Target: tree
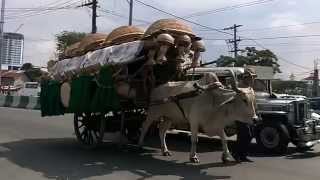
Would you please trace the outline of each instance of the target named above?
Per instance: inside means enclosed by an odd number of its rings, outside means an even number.
[[[308,94],[308,86],[306,82],[298,81],[286,81],[278,80],[276,81],[272,81],[272,88],[274,92],[279,93],[300,95],[304,95],[307,96]]]
[[[289,77],[289,78],[291,81],[295,81],[296,76],[292,73],[291,73]]]
[[[20,69],[26,71],[33,69],[34,67],[32,63],[24,63],[21,67]]]
[[[56,50],[59,58],[60,57],[61,57],[67,47],[73,44],[82,40],[86,35],[86,33],[72,31],[62,31],[62,32],[56,35]]]
[[[42,76],[43,72],[38,68],[34,67],[32,63],[24,63],[21,67],[20,69],[24,71],[24,73],[28,78],[31,82],[38,81],[39,81],[41,76]]]
[[[268,50],[258,50],[254,47],[246,47],[242,54],[237,57],[237,61],[235,58],[228,56],[220,56],[217,61],[217,66],[221,67],[225,66],[229,66],[233,62],[235,67],[241,67],[245,65],[268,66],[274,67],[273,68],[275,73],[281,73],[280,68],[279,70],[280,65],[278,63],[278,59],[277,57],[272,51]]]

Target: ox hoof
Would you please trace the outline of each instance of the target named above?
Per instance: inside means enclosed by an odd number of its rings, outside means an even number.
[[[222,162],[225,164],[231,163],[232,161],[233,160],[229,157],[222,157]]]
[[[173,155],[169,152],[171,151],[166,151],[162,152],[162,155],[165,156],[169,156]]]
[[[224,164],[232,162],[232,158],[230,154],[222,154],[222,157],[221,158],[223,163],[226,163]]]
[[[190,157],[190,161],[193,163],[200,163],[199,159],[196,157]]]

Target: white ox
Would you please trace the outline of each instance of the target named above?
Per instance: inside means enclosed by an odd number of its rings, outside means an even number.
[[[224,130],[225,127],[233,123],[237,120],[246,123],[252,123],[254,118],[257,118],[255,111],[255,96],[252,88],[238,88],[235,82],[232,84],[233,90],[223,88],[219,82],[215,82],[219,79],[214,75],[209,81],[211,84],[201,88],[198,86],[194,86],[196,81],[180,82],[179,86],[168,83],[155,88],[151,94],[151,102],[157,102],[162,101],[162,103],[155,103],[151,104],[148,110],[146,121],[143,123],[141,135],[139,141],[139,145],[142,146],[144,138],[151,124],[155,121],[160,121],[159,132],[161,143],[161,148],[163,155],[170,156],[170,153],[167,147],[165,138],[167,130],[173,125],[178,125],[189,123],[191,132],[191,144],[190,158],[191,162],[199,163],[199,162],[196,152],[196,147],[198,139],[198,133],[200,128],[207,136],[220,136],[222,143],[223,152],[222,157],[223,162],[231,161],[232,157],[228,149],[226,137]],[[176,95],[178,91],[186,94],[186,92],[202,89],[198,95],[188,95],[183,97],[177,101],[170,97],[164,101],[165,95]],[[205,81],[208,81],[208,76],[206,76]]]

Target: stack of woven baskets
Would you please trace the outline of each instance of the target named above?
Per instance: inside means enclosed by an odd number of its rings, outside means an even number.
[[[55,64],[51,62],[48,68],[52,75],[58,68],[67,70],[58,76],[53,76],[53,79],[60,81],[61,89],[59,93],[61,97],[61,101],[64,107],[72,110],[70,111],[83,111],[88,108],[81,107],[76,110],[72,97],[79,96],[78,98],[85,97],[91,97],[85,99],[94,99],[93,96],[98,96],[106,101],[107,97],[102,97],[103,93],[110,92],[105,90],[103,85],[96,83],[98,79],[103,83],[103,78],[107,78],[109,82],[119,78],[113,77],[118,75],[113,73],[118,72],[119,66],[123,67],[124,62],[116,62],[109,58],[116,57],[122,54],[129,53],[133,54],[134,59],[136,55],[142,57],[142,66],[151,67],[157,66],[157,72],[160,66],[160,71],[166,72],[166,76],[171,76],[170,73],[176,73],[176,71],[181,71],[186,68],[195,67],[199,64],[199,59],[200,53],[205,51],[205,47],[203,41],[194,34],[190,26],[180,20],[172,19],[161,19],[150,25],[145,31],[139,27],[133,26],[122,26],[115,29],[108,34],[97,33],[88,35],[80,41],[70,46],[65,51],[63,56],[67,58],[59,61]],[[136,90],[125,80],[129,78],[122,78],[121,82],[114,81],[115,91],[118,95],[123,96],[128,95],[127,98],[135,98]],[[88,59],[94,52],[108,50],[112,51],[113,56],[107,53],[99,53],[104,55],[98,58],[109,59],[104,65],[99,62],[91,66],[90,62],[78,63],[84,59]],[[126,46],[119,51],[115,48],[110,50],[110,48],[121,46],[133,42],[138,42],[143,45],[141,52],[126,52],[128,47]],[[92,94],[82,94],[90,91],[82,89],[90,87],[85,87],[79,88],[81,84],[86,84],[95,80],[96,85],[95,92],[89,92]],[[111,73],[103,73],[105,66],[109,67]],[[105,75],[98,78],[86,78],[89,76],[93,77],[102,73]],[[167,64],[174,64],[175,68],[168,68]],[[67,71],[71,67],[77,70]],[[173,69],[169,71],[162,68]],[[82,104],[91,104],[87,102]],[[99,91],[99,95],[95,94]]]

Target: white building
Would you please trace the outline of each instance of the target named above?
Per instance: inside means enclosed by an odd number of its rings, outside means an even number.
[[[2,69],[13,69],[17,67],[21,67],[21,66],[23,63],[23,57],[24,41],[24,37],[22,34],[14,33],[4,33],[3,46],[2,53],[2,57],[0,57],[2,65]]]

